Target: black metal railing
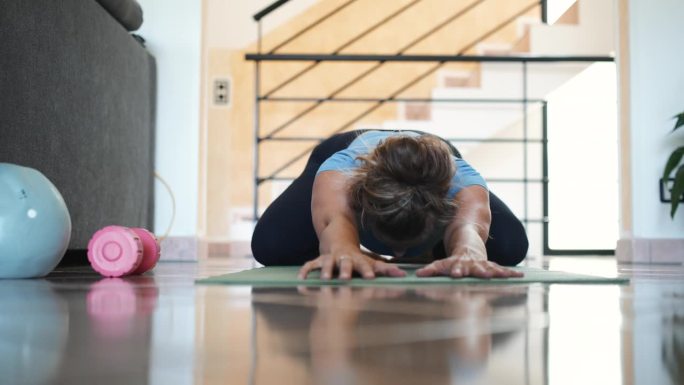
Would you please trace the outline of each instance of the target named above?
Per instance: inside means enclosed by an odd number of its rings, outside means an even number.
[[[253,17],[254,20],[258,22],[263,18],[269,14],[276,10],[290,1],[291,0],[278,0],[257,13]],[[548,11],[547,0],[540,0],[540,19],[543,23],[547,23],[548,19]],[[350,2],[357,1],[355,0],[351,0]]]
[[[543,223],[543,244],[544,254],[576,254],[576,250],[554,250],[549,247],[548,204],[548,172],[547,103],[544,99],[530,98],[528,94],[528,63],[580,63],[613,62],[614,58],[607,56],[484,56],[466,55],[476,46],[535,8],[540,7],[542,21],[546,23],[547,1],[534,1],[466,44],[452,55],[406,55],[407,51],[446,26],[458,20],[488,0],[476,0],[448,17],[401,48],[394,55],[365,55],[341,54],[343,50],[370,33],[378,29],[397,16],[406,12],[422,0],[415,0],[398,9],[334,49],[332,54],[317,54],[275,53],[291,42],[312,30],[358,0],[348,0],[263,54],[261,44],[262,36],[261,19],[290,0],[280,0],[253,16],[259,23],[257,53],[247,54],[244,59],[255,62],[254,155],[254,198],[253,214],[256,221],[259,214],[259,187],[266,181],[290,180],[294,178],[279,176],[282,172],[309,154],[322,137],[284,137],[276,135],[327,103],[372,103],[369,107],[334,129],[330,134],[342,132],[387,103],[408,102],[468,104],[473,103],[519,104],[522,108],[523,122],[523,137],[514,139],[496,139],[455,137],[445,139],[455,143],[523,143],[523,178],[487,178],[491,183],[522,183],[524,199],[522,220],[525,224],[534,223]],[[465,99],[451,98],[411,98],[398,96],[447,64],[456,62],[465,63],[520,63],[522,74],[522,95],[518,98]],[[323,62],[374,62],[375,64],[325,96],[291,97],[273,95]],[[341,93],[387,64],[392,62],[434,63],[434,65],[382,97],[340,97]],[[266,141],[315,142],[310,147],[294,156],[266,176],[260,175],[260,146]],[[266,134],[261,136],[261,103],[310,103],[312,104]],[[309,64],[266,92],[261,92],[261,62],[305,62]],[[528,205],[529,187],[533,183],[542,185],[543,197],[543,218],[530,218]],[[528,174],[528,148],[531,143],[542,144],[542,178],[530,178]],[[539,105],[542,112],[542,139],[531,139],[528,134],[528,115],[530,105]],[[582,253],[607,254],[613,250],[581,250]]]

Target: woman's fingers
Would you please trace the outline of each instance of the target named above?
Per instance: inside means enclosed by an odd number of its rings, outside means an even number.
[[[359,258],[354,261],[354,269],[360,273],[364,279],[371,279],[375,278],[375,274],[371,265],[365,258]]]
[[[420,269],[416,271],[416,276],[421,277],[425,277],[443,275],[447,275],[449,267],[447,265],[449,264],[443,260],[437,260]],[[447,270],[445,271],[445,266]]]
[[[353,268],[353,263],[350,257],[346,256],[343,256],[338,259],[339,278],[345,280],[351,279]]]
[[[373,269],[376,274],[392,277],[402,277],[406,276],[406,272],[399,268],[398,266],[380,261],[375,261],[373,265]]]
[[[449,276],[454,278],[469,277],[474,277],[486,279],[493,278],[499,278],[522,277],[524,274],[515,270],[503,267],[493,262],[489,261],[468,259],[452,258],[448,258],[442,260],[436,261],[416,271],[416,276],[420,277],[441,276]]]
[[[463,277],[463,270],[459,263],[454,263],[451,269],[450,277],[458,278]]]
[[[462,276],[471,276],[472,272],[472,268],[470,263],[456,263],[458,266],[459,264],[462,272]]]
[[[312,270],[321,269],[321,278],[325,280],[332,279],[336,266],[339,273],[339,279],[350,280],[354,271],[359,272],[364,279],[373,279],[377,275],[393,277],[405,277],[407,273],[395,265],[371,259],[365,256],[359,256],[353,257],[344,255],[336,258],[330,255],[325,255],[308,262],[300,269],[299,278],[304,280]],[[441,276],[449,276],[454,278],[469,277],[474,277],[486,279],[493,278],[510,278],[523,277],[523,273],[509,268],[503,267],[493,262],[468,259],[449,258],[435,261],[416,271],[416,276],[420,277]]]
[[[335,270],[337,269],[339,279],[346,280],[351,279],[354,271],[358,272],[364,279],[372,279],[379,275],[394,277],[402,277],[406,276],[406,272],[401,269],[396,265],[373,259],[364,255],[358,255],[354,256],[344,255],[337,257],[327,254],[317,258],[304,264],[298,273],[298,278],[304,280],[313,270],[321,270],[321,279],[326,280],[333,279]]]
[[[320,262],[320,257],[316,259],[308,262],[303,265],[299,272],[298,277],[300,279],[305,279],[312,270],[318,269],[321,267]]]
[[[492,263],[493,264],[490,264],[489,268],[492,273],[492,277],[501,278],[508,278],[509,274],[507,270],[496,264]]]
[[[520,271],[512,270],[514,269],[504,268],[502,267],[503,270],[507,272],[507,277],[513,277],[517,278],[525,276],[524,275],[524,273]]]
[[[321,278],[325,280],[330,279],[333,277],[333,272],[335,265],[335,261],[333,257],[329,255],[325,256],[322,256],[323,260],[321,272]]]
[[[520,277],[524,276],[524,273],[515,270],[510,268],[504,267],[494,262],[488,262],[490,267],[495,274],[493,275],[496,277],[501,277],[505,278],[514,277]]]
[[[472,267],[471,271],[472,273],[471,275],[478,278],[483,278],[487,279],[492,277],[494,273],[486,261],[477,261],[471,263]]]
[[[462,266],[459,264],[455,264],[449,263],[444,260],[439,260],[431,263],[416,271],[416,277],[426,277],[437,276],[450,275],[456,269],[458,274],[462,274],[458,276],[463,276]]]
[[[522,276],[522,273],[509,269],[503,267],[499,265],[494,262],[488,261],[471,261],[470,264],[470,276],[487,279],[492,278],[501,278],[518,277]]]

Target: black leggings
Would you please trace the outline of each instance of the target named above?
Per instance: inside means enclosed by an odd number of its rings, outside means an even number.
[[[366,130],[358,130],[332,136],[315,147],[302,173],[267,209],[256,225],[251,242],[252,251],[256,260],[265,266],[280,265],[300,265],[319,256],[319,242],[312,223],[311,202],[313,184],[317,171],[323,162],[336,152],[348,147],[353,140]],[[490,191],[490,205],[492,216],[489,238],[486,243],[488,259],[504,266],[515,266],[525,258],[528,248],[528,239],[522,224],[502,201]],[[433,250],[433,257],[438,258],[445,258],[444,244],[440,241]],[[458,154],[457,150],[450,144],[455,154]]]

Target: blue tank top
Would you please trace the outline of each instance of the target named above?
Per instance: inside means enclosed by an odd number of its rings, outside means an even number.
[[[363,163],[356,157],[368,154],[382,141],[391,136],[420,136],[420,133],[409,131],[368,131],[358,136],[346,149],[337,152],[330,157],[319,167],[317,174],[326,171],[352,172]],[[450,188],[447,195],[452,200],[460,190],[467,186],[478,185],[487,188],[484,178],[464,160],[455,156],[451,156],[457,169],[452,179]],[[359,237],[362,245],[373,252],[383,255],[393,255],[393,251],[375,238],[368,229],[359,229]],[[429,250],[442,239],[444,228],[436,229],[431,237],[421,244],[406,250],[405,256],[418,256]]]

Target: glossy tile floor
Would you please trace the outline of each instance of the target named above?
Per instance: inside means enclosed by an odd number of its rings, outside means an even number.
[[[606,275],[619,274],[633,278],[630,285],[552,285],[419,287],[253,289],[249,287],[195,286],[194,279],[252,267],[250,258],[216,258],[197,263],[161,263],[151,275],[122,279],[102,279],[87,268],[60,269],[44,280],[0,281],[0,384],[462,384],[684,384],[684,268],[680,266],[616,266],[612,259],[588,258],[559,258],[543,261],[552,269]]]

